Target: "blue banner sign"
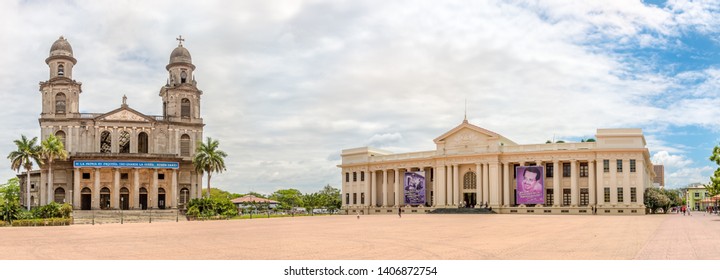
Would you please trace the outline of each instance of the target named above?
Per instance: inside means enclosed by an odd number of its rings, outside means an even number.
[[[74,167],[77,168],[85,167],[102,168],[141,168],[164,169],[179,169],[179,162],[142,162],[120,161],[90,161],[78,160],[74,162]]]

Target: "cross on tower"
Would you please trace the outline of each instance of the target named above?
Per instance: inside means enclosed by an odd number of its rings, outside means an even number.
[[[182,43],[185,39],[184,40],[180,34],[178,38],[175,39],[179,42],[179,46],[182,46]]]

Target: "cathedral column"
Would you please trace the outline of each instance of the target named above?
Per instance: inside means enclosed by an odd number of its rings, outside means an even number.
[[[100,204],[99,200],[100,184],[100,169],[98,168],[94,168],[94,183],[92,193],[92,204],[91,209],[98,209]]]
[[[111,205],[110,209],[119,209],[119,196],[120,172],[119,168],[113,168],[114,174],[113,179],[114,177],[113,184],[113,190],[111,196]]]
[[[135,209],[141,209],[139,197],[139,176],[139,169],[135,168],[134,170],[133,168],[133,199],[134,203],[133,204]]]
[[[81,176],[80,169],[78,168],[74,168],[73,173],[74,171],[73,185],[70,189],[71,192],[73,209],[80,209],[81,207],[80,203],[81,201],[81,191],[80,180]]]
[[[571,163],[571,206],[578,206],[578,180],[577,167],[578,163],[577,160],[571,160],[570,165]]]
[[[503,167],[503,206],[510,206],[510,182],[509,173],[510,173],[509,169],[510,162],[505,162],[507,163],[502,163]]]
[[[482,202],[484,198],[483,197],[482,186],[481,182],[482,182],[481,178],[482,171],[482,167],[481,163],[476,163],[476,205],[480,205]]]
[[[170,188],[170,194],[169,203],[167,206],[168,209],[172,209],[176,204],[177,197],[178,193],[178,188],[177,169],[172,169],[171,181]]]
[[[588,161],[588,184],[589,200],[589,204],[592,205],[596,205],[596,195],[595,184],[596,186],[595,177],[595,167],[594,165],[595,163],[593,159],[592,159]]]
[[[158,208],[158,196],[157,198],[158,190],[158,171],[157,169],[153,169],[153,176],[151,190],[149,190],[148,194],[149,198],[149,202],[150,208]]]
[[[384,169],[382,170],[383,174],[382,189],[383,193],[382,194],[382,206],[384,207],[388,206],[388,178],[387,169]]]
[[[553,163],[553,186],[554,192],[553,197],[554,195],[554,201],[553,206],[561,206],[563,205],[562,200],[562,194],[563,190],[561,186],[561,182],[560,177],[561,179],[562,174],[560,174],[560,163],[558,160],[554,160]]]

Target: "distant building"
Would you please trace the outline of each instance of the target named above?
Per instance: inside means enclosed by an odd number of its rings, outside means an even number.
[[[256,206],[261,205],[269,207],[269,208],[274,209],[278,207],[279,203],[278,201],[262,198],[257,197],[253,195],[247,195],[231,200],[234,205],[235,204],[238,209],[250,208],[254,203]]]
[[[709,192],[706,190],[704,185],[700,183],[692,183],[687,186],[687,204],[691,209],[698,210],[705,207],[703,205],[708,203],[702,200],[709,200],[710,198]]]
[[[665,185],[664,178],[664,165],[653,165],[653,168],[655,175],[653,178],[653,183],[658,184],[662,189]]]

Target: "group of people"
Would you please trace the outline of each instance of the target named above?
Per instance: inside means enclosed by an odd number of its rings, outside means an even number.
[[[465,201],[461,201],[459,207],[460,208],[475,208],[476,205],[468,203]],[[486,201],[484,204],[482,203],[478,205],[478,207],[482,207],[487,209],[488,208],[488,204]]]

